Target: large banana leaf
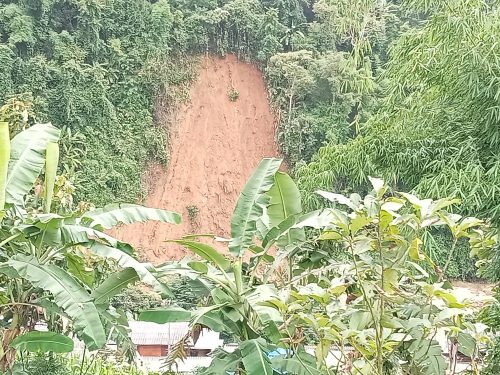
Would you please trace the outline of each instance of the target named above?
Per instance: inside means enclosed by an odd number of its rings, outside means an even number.
[[[6,184],[7,174],[11,148],[10,141],[9,131],[9,127],[7,122],[0,122],[0,221],[2,217],[1,211],[3,211],[5,206]]]
[[[244,341],[239,346],[241,351],[242,359],[245,369],[245,373],[249,375],[273,375],[273,370],[271,366],[270,360],[264,350],[266,346],[265,340],[261,338]]]
[[[74,341],[69,337],[53,332],[32,331],[19,336],[12,341],[11,345],[14,349],[31,352],[42,352],[65,353],[73,352],[74,346]]]
[[[241,354],[239,349],[237,349],[231,353],[227,352],[220,348],[219,348],[214,351],[212,357],[212,361],[209,367],[202,369],[200,373],[202,375],[222,375],[231,373],[235,373],[238,368],[238,366],[241,362]]]
[[[94,303],[97,305],[107,304],[110,299],[130,284],[135,282],[139,280],[137,273],[133,268],[126,268],[118,272],[112,274],[102,283],[98,287],[92,291],[91,296],[94,299]]]
[[[124,268],[132,268],[135,270],[141,281],[153,287],[156,291],[165,296],[172,296],[171,291],[152,274],[153,266],[149,264],[145,264],[140,262],[128,254],[118,249],[94,241],[88,244],[89,249],[96,254],[103,257],[115,259],[120,266]]]
[[[267,209],[271,227],[274,227],[290,216],[298,214],[302,212],[301,198],[300,193],[296,185],[292,179],[287,173],[277,172],[274,177],[274,183],[270,190],[266,193],[270,198],[269,205]]]
[[[42,214],[37,216],[33,224],[23,226],[23,232],[30,235],[34,234],[33,226],[44,232],[41,236],[41,240],[48,246],[66,247],[82,244],[86,244],[95,240],[98,240],[129,254],[133,254],[134,251],[131,245],[120,241],[99,230],[82,225],[79,221],[71,217],[64,217],[54,214]]]
[[[189,322],[193,316],[193,312],[177,307],[166,307],[157,309],[144,311],[140,314],[139,319],[143,321],[153,322],[161,324],[176,322]]]
[[[60,135],[60,131],[50,124],[36,124],[15,136],[11,142],[11,149],[12,149],[7,178],[6,193],[6,202],[18,205],[22,205],[24,196],[29,192],[40,173],[45,163],[45,151],[49,142],[58,142]]]
[[[58,229],[59,233],[46,233],[44,238],[46,241],[49,235],[55,235],[55,239],[60,234],[59,242],[67,246],[72,245],[85,244],[93,241],[97,239],[117,249],[130,255],[134,253],[134,249],[130,244],[120,241],[115,238],[93,228],[90,228],[80,225],[65,224]]]
[[[84,213],[83,218],[87,218],[92,221],[91,226],[98,225],[103,228],[109,229],[120,223],[127,224],[138,222],[145,222],[151,220],[178,224],[181,222],[181,218],[179,214],[169,211],[144,207],[139,205],[127,204],[115,204]]]
[[[230,262],[220,253],[215,249],[208,245],[200,242],[195,241],[183,240],[175,240],[174,242],[185,246],[202,258],[212,263],[221,269],[225,271],[230,266]]]
[[[290,358],[277,357],[272,359],[271,362],[274,368],[278,369],[284,373],[292,375],[321,375],[324,373],[316,368],[316,363],[315,358],[309,354],[304,352],[300,352],[302,353],[297,353],[294,357]]]
[[[54,298],[54,302],[63,309],[68,316],[72,319],[75,329],[80,335],[90,349],[93,350],[100,348],[106,343],[106,338],[102,324],[96,307],[92,301],[91,297],[79,283],[64,270],[54,265],[41,265],[34,257],[17,254],[6,262],[0,265],[0,272],[12,277],[18,277],[26,279],[34,286],[50,292]]]
[[[275,180],[274,184],[267,194],[270,199],[267,209],[267,213],[269,220],[270,228],[278,227],[283,222],[290,217],[301,213],[302,209],[300,193],[296,185],[289,175],[278,171],[274,176]],[[288,230],[285,235],[277,240],[278,247],[284,247],[289,244],[301,242],[305,240],[305,233],[303,229],[296,228]]]
[[[237,257],[242,256],[246,248],[250,247],[257,230],[257,221],[262,214],[265,203],[258,201],[262,199],[263,194],[270,190],[274,182],[274,176],[281,164],[281,159],[268,158],[262,160],[256,170],[247,182],[237,202],[231,221],[231,233],[232,239],[229,246],[230,252]]]

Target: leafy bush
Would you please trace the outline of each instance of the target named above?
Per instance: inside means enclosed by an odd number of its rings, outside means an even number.
[[[238,100],[239,96],[239,92],[233,87],[232,86],[228,93],[228,97],[230,101],[234,102]]]
[[[488,340],[483,325],[475,323],[475,318],[441,272],[436,271],[436,278],[431,277],[419,264],[426,264],[434,270],[449,268],[451,255],[438,264],[429,257],[426,244],[420,236],[427,230],[447,228],[455,243],[463,237],[469,240],[471,251],[482,259],[488,256],[498,239],[484,221],[452,214],[449,210],[458,200],[443,198],[438,200],[422,199],[407,193],[392,194],[381,179],[370,178],[373,190],[363,198],[357,194],[347,196],[319,190],[319,195],[338,206],[303,214],[298,189],[287,175],[279,172],[280,160],[264,159],[245,186],[236,205],[231,222],[231,239],[227,242],[229,252],[222,252],[191,237],[176,241],[203,259],[199,261],[185,260],[166,269],[202,283],[212,298],[206,306],[190,311],[169,307],[140,314],[142,319],[154,321],[191,321],[195,330],[203,324],[218,332],[232,333],[239,346],[232,352],[220,348],[213,353],[212,363],[201,374],[220,374],[241,369],[250,375],[278,372],[319,375],[324,373],[385,374],[395,372],[413,374],[443,374],[457,362],[452,350],[447,358],[435,336],[445,331],[450,346],[471,358],[471,365],[476,374],[481,359],[479,354]],[[314,254],[315,248],[308,247],[308,242],[333,242],[349,256],[341,260]],[[338,366],[332,367],[326,359],[332,350],[340,351]],[[315,344],[315,356],[305,352],[305,344]],[[307,263],[301,260],[314,257],[321,261]],[[303,228],[310,228],[309,238]]]
[[[119,309],[136,314],[144,310],[152,309],[162,305],[162,299],[160,295],[151,290],[145,285],[140,284],[138,285],[134,285],[129,287],[122,292],[111,299],[111,304],[117,309]]]
[[[14,369],[14,374],[41,375],[71,375],[72,373],[69,368],[64,358],[56,355],[50,354],[37,354],[29,357],[25,364],[24,363],[20,363],[16,365],[16,369]]]
[[[453,250],[453,253],[446,271],[446,277],[453,279],[472,280],[478,277],[477,274],[477,269],[475,265],[476,260],[470,257],[470,247],[468,243],[465,239],[460,239]],[[433,230],[435,231],[425,233],[423,239],[426,243],[426,248],[427,254],[436,264],[445,265],[448,259],[453,247],[451,234],[443,230]]]
[[[482,369],[480,373],[482,375],[496,375],[500,374],[500,338],[496,338],[485,359],[485,365]]]
[[[13,371],[13,375],[159,375],[156,373],[150,372],[146,373],[137,369],[135,366],[131,366],[127,364],[113,362],[99,356],[93,355],[82,363],[82,359],[77,357],[66,357],[61,355],[49,354],[34,354],[28,356],[23,363],[18,363]]]

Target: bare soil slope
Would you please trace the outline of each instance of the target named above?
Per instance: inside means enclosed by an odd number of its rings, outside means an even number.
[[[274,139],[275,120],[268,101],[266,88],[261,73],[253,66],[237,60],[233,55],[224,59],[214,58],[204,58],[197,80],[190,91],[190,101],[180,109],[177,115],[178,119],[170,130],[172,134],[170,163],[168,167],[151,166],[145,174],[149,192],[145,205],[182,212],[183,222],[180,226],[158,223],[136,224],[121,227],[113,233],[117,238],[131,243],[151,261],[178,259],[186,252],[176,245],[164,243],[165,239],[176,239],[190,233],[210,233],[220,236],[228,236],[230,228],[230,217],[239,194],[247,179],[263,157],[278,156],[278,151]],[[228,94],[232,86],[240,93],[237,101],[231,101]]]

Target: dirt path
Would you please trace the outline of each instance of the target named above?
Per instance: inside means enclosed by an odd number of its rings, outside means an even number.
[[[152,165],[146,173],[150,192],[144,205],[177,211],[183,215],[183,224],[178,226],[157,223],[139,224],[124,226],[113,232],[115,236],[134,245],[151,261],[178,259],[186,252],[177,246],[163,243],[167,239],[175,239],[189,233],[210,233],[226,237],[230,228],[230,217],[237,198],[245,182],[262,158],[278,155],[274,134],[275,119],[268,103],[266,87],[260,72],[253,66],[237,60],[233,55],[224,59],[207,58],[203,61],[201,71],[190,92],[190,102],[179,109],[177,125],[173,131],[171,158],[168,168]],[[239,93],[238,99],[234,102],[229,99],[229,91],[233,86]]]

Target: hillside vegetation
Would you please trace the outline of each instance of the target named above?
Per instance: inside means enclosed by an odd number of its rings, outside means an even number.
[[[471,375],[500,374],[500,292],[496,289],[487,305],[476,305],[452,289],[456,278],[500,281],[500,0],[8,0],[0,2],[0,375],[48,373],[64,375],[142,373],[132,364],[138,354],[127,325],[130,318],[159,323],[189,322],[189,331],[169,350],[164,371],[175,371],[175,363],[187,357],[189,344],[203,328],[210,328],[234,343],[233,350],[221,347],[211,353],[211,365],[198,371],[204,375],[387,375],[453,375],[462,364]],[[165,241],[183,249],[182,259],[159,263]],[[157,251],[145,263],[134,244]],[[73,358],[76,337],[89,354]],[[211,232],[186,236],[181,220],[188,224],[190,233],[206,228]],[[258,158],[279,149],[284,160],[276,158]],[[173,187],[174,176],[181,176],[182,185]],[[201,163],[205,169],[199,175],[193,173]],[[170,206],[171,192],[178,194]],[[108,343],[117,344],[112,354]],[[162,207],[144,207],[141,202]]]

